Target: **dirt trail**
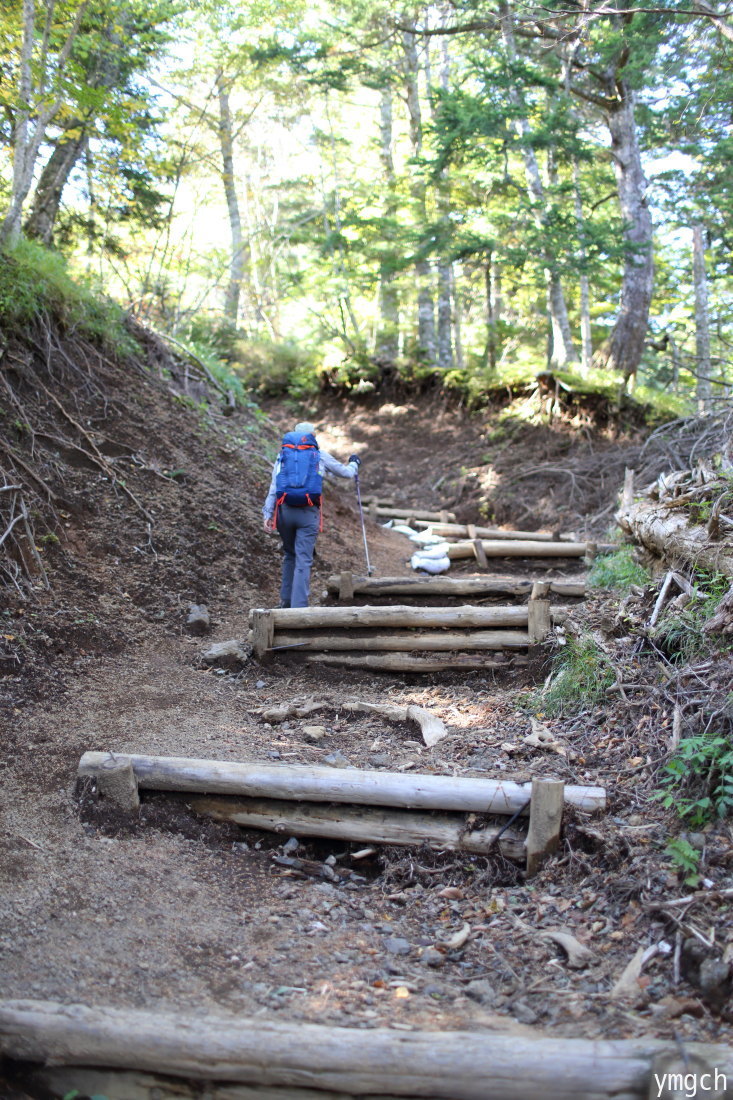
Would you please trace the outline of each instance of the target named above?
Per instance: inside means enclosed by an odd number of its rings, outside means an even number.
[[[651,962],[637,998],[614,1003],[607,993],[640,944],[663,941],[669,929],[639,895],[680,891],[676,877],[658,861],[646,866],[649,849],[664,837],[663,816],[639,817],[633,774],[637,746],[624,744],[625,715],[593,730],[584,715],[569,723],[550,722],[568,749],[563,757],[523,746],[530,729],[525,693],[537,681],[538,669],[516,669],[496,677],[477,673],[435,682],[308,669],[284,660],[231,675],[202,667],[202,642],[185,636],[186,601],[205,595],[215,621],[211,641],[245,636],[248,607],[273,601],[278,583],[274,543],[262,549],[248,530],[240,571],[232,570],[238,547],[227,542],[223,556],[211,555],[213,582],[204,565],[196,585],[184,577],[130,600],[136,558],[117,566],[81,537],[77,552],[94,590],[101,627],[88,622],[90,603],[80,596],[73,655],[43,698],[23,699],[19,677],[10,716],[9,749],[3,768],[0,946],[2,957],[1,995],[73,1002],[231,1010],[360,1027],[540,1029],[567,1036],[720,1038],[731,1033],[689,987],[673,988],[665,954]],[[349,843],[304,842],[298,853],[355,872],[341,881],[299,876],[272,862],[284,839],[199,821],[180,800],[148,797],[137,826],[99,821],[89,799],[80,808],[75,789],[75,766],[85,749],[313,764],[339,752],[352,764],[451,775],[478,774],[523,780],[552,771],[570,780],[609,787],[610,812],[594,822],[568,819],[565,848],[527,885],[515,865],[483,858],[390,849],[355,862]],[[472,520],[471,457],[485,447],[487,426],[451,412],[420,409],[342,412],[332,405],[316,410],[325,420],[322,442],[340,458],[354,448],[364,453],[363,484],[409,504],[451,503],[433,486],[442,472]],[[314,575],[314,596],[333,569],[360,568],[361,536],[349,486],[330,492]],[[356,699],[428,706],[448,723],[449,737],[431,750],[417,741],[415,727],[342,712],[342,701]],[[261,706],[313,698],[331,705],[318,720],[328,731],[319,745],[307,742],[298,719],[273,728],[257,714]],[[577,518],[578,498],[535,477],[533,506],[516,515],[524,523]],[[370,554],[379,573],[405,572],[410,544],[370,525]],[[570,970],[564,952],[540,933],[561,925],[593,949],[589,967]],[[459,950],[428,951],[466,924],[471,936]],[[501,459],[516,468],[522,444]],[[500,516],[516,487],[495,504]],[[247,507],[255,516],[259,502],[253,492]],[[567,435],[560,432],[555,446],[567,449]]]

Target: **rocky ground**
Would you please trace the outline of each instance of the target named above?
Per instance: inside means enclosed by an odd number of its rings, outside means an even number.
[[[533,693],[548,669],[534,665],[491,674],[425,678],[314,670],[291,658],[225,670],[206,665],[201,654],[212,641],[246,637],[248,609],[277,599],[277,542],[260,531],[259,511],[274,440],[295,411],[273,406],[269,425],[249,413],[235,422],[190,408],[168,391],[136,380],[127,393],[128,412],[99,423],[95,432],[123,448],[117,464],[153,519],[147,519],[101,473],[55,464],[44,473],[64,501],[56,505],[56,541],[40,541],[51,588],[5,589],[1,693],[4,728],[0,923],[1,995],[93,1004],[221,1010],[359,1027],[537,1029],[561,1036],[653,1036],[730,1041],[732,1019],[725,961],[730,959],[731,832],[725,820],[692,840],[705,848],[705,884],[690,890],[664,851],[673,819],[652,799],[672,720],[653,661],[639,655],[624,672],[649,691],[626,690],[567,719],[548,719]],[[271,760],[518,779],[551,773],[609,790],[608,812],[595,818],[568,814],[562,848],[532,881],[503,859],[391,848],[322,841],[302,842],[198,819],[179,796],[147,795],[135,824],[103,816],[88,785],[76,785],[77,760],[88,749],[239,760]],[[316,418],[323,444],[338,457],[361,452],[363,489],[417,506],[447,505],[474,522],[485,516],[514,526],[559,525],[602,537],[612,517],[619,471],[640,443],[562,421],[550,426],[499,423],[494,412],[470,417],[434,397],[429,403],[374,401],[354,408],[332,400],[296,411]],[[363,568],[361,533],[351,485],[330,489],[312,586],[317,600],[330,572]],[[414,725],[345,713],[343,703],[354,699],[426,706],[446,721],[450,736],[428,750]],[[640,591],[623,611],[602,592],[574,611],[622,652],[630,615],[643,624],[653,597]],[[370,556],[379,574],[406,572],[411,544],[367,522]],[[326,704],[317,719],[266,722],[260,712],[269,705],[310,700]],[[206,638],[190,637],[185,626],[189,605],[205,601],[213,622]],[[619,995],[614,987],[640,948],[651,948],[643,969]],[[554,749],[527,744],[533,719],[551,732]],[[588,950],[575,959],[552,936],[560,928]]]

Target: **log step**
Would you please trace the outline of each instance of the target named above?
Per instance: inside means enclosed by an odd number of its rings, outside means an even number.
[[[207,1082],[224,1081],[255,1086],[257,1096],[267,1097],[269,1088],[282,1088],[296,1100],[302,1087],[310,1099],[314,1081],[325,1098],[329,1093],[374,1098],[419,1096],[431,1100],[525,1100],[536,1097],[551,1100],[637,1100],[648,1094],[655,1069],[672,1067],[675,1072],[686,1073],[688,1063],[733,1080],[733,1049],[723,1044],[685,1043],[684,1062],[675,1042],[655,1039],[593,1040],[496,1033],[486,1030],[396,1032],[389,1028],[360,1029],[317,1024],[175,1010],[118,1008],[28,1000],[0,1001],[0,1054],[10,1059],[56,1066],[81,1066],[144,1071]]]
[[[327,578],[327,591],[343,600],[350,599],[354,596],[407,596],[416,598],[442,596],[452,597],[506,595],[529,597],[532,591],[533,581],[509,576],[496,576],[470,575],[453,578],[420,576],[362,577],[347,572]],[[585,583],[582,579],[575,582],[557,579],[549,581],[549,593],[565,597],[584,597],[586,593]]]
[[[250,763],[132,754],[115,754],[118,758],[131,761],[139,789],[235,795],[315,802],[333,802],[396,807],[408,809],[513,814],[524,809],[531,797],[531,785],[479,777],[387,772],[374,769],[339,768],[271,763]],[[565,785],[564,802],[586,812],[605,809],[606,793],[604,788],[585,786]],[[81,758],[78,770],[79,777],[99,775],[111,753],[88,751]]]

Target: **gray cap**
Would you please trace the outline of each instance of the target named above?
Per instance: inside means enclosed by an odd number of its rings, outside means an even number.
[[[315,426],[309,422],[299,422],[294,426],[294,431],[301,434],[315,434],[316,430]]]

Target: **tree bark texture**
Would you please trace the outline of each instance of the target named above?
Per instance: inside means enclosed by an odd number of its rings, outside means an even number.
[[[682,564],[693,564],[711,572],[720,572],[733,581],[733,547],[730,540],[723,542],[712,541],[705,526],[688,524],[686,511],[683,507],[671,508],[659,503],[642,501],[635,504],[617,516],[620,527],[674,568]]]
[[[31,208],[23,229],[27,236],[35,238],[48,247],[52,244],[54,227],[60,204],[62,194],[71,172],[85,148],[87,140],[85,123],[80,120],[74,120],[72,126],[67,127],[67,136],[59,140],[43,169],[34,193]]]
[[[505,539],[507,540],[482,540],[482,546],[487,557],[582,557],[588,553],[588,543],[544,541],[528,541]],[[474,556],[473,541],[468,541],[448,544],[447,555],[450,559],[470,558]]]
[[[306,663],[363,669],[372,671],[430,673],[454,670],[463,671],[477,670],[504,669],[526,663],[527,657],[513,657],[508,660],[502,656],[498,657],[489,657],[484,654],[463,654],[454,656],[441,654],[422,657],[399,653],[355,654],[340,653],[330,654],[312,654],[306,657]]]
[[[403,605],[388,606],[336,607],[320,606],[274,609],[268,611],[276,631],[290,629],[355,629],[372,628],[393,629],[410,627],[424,629],[444,628],[465,629],[527,626],[527,606],[488,607],[467,605],[458,607],[419,607]],[[252,609],[250,617],[260,609]]]
[[[615,105],[606,114],[611,137],[611,151],[617,183],[620,210],[624,225],[623,234],[627,250],[624,265],[618,315],[610,337],[594,358],[594,365],[621,372],[627,381],[635,375],[642,357],[648,325],[648,317],[653,288],[652,220],[646,197],[647,182],[643,172],[634,114],[635,95],[627,81],[619,78],[614,66],[607,75],[609,95]]]
[[[531,797],[531,785],[483,778],[394,773],[377,770],[259,763],[240,763],[172,757],[157,757],[138,754],[115,754],[130,760],[140,789],[234,795],[314,802],[333,802],[388,806],[412,809],[513,814],[524,807]],[[605,809],[605,792],[604,788],[565,785],[565,802],[588,812]],[[109,752],[88,751],[82,755],[78,770],[79,776],[96,776],[110,756]]]
[[[312,1087],[355,1095],[418,1097],[453,1100],[523,1100],[540,1096],[545,1100],[641,1100],[648,1097],[654,1058],[678,1053],[674,1042],[646,1038],[630,1040],[586,1040],[462,1031],[396,1032],[386,1028],[369,1030],[331,1027],[315,1024],[174,1011],[112,1008],[27,1000],[0,1001],[0,1053],[9,1058],[59,1065],[103,1066],[171,1074],[176,1077],[247,1083],[254,1086],[291,1088]],[[687,1055],[733,1079],[733,1051],[725,1045],[685,1043]]]

